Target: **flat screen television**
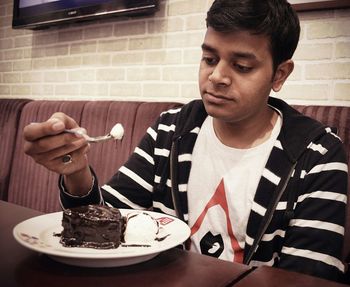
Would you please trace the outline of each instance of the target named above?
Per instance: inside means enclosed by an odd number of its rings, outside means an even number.
[[[49,26],[72,22],[76,22],[106,17],[119,16],[126,16],[145,15],[154,13],[158,8],[159,0],[14,0],[13,16],[12,27],[16,29],[20,28],[35,29],[45,28]]]

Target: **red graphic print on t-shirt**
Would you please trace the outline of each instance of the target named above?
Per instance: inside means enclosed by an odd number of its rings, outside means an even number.
[[[214,194],[207,204],[202,212],[194,224],[191,229],[191,236],[195,234],[200,228],[210,208],[220,206],[223,210],[226,218],[227,234],[229,235],[232,249],[234,253],[234,262],[243,263],[243,249],[240,247],[236,238],[234,235],[231,222],[229,215],[229,210],[227,200],[224,183],[224,180],[222,179],[219,184]]]

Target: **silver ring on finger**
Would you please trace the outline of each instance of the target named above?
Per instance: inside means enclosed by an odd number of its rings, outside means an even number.
[[[72,156],[69,154],[67,154],[63,156],[61,160],[62,160],[62,163],[66,165],[69,164],[73,162],[72,160]]]

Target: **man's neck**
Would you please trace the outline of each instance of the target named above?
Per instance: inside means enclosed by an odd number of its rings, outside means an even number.
[[[269,107],[263,115],[251,120],[247,121],[243,121],[236,123],[225,122],[215,118],[213,120],[213,124],[215,133],[218,138],[224,145],[235,148],[242,149],[246,149],[254,147],[259,145],[269,139],[278,117],[278,113],[276,111]]]

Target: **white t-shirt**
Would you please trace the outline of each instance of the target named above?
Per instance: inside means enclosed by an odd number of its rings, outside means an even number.
[[[258,146],[248,149],[236,149],[223,145],[215,134],[213,126],[213,118],[208,116],[204,122],[197,138],[192,155],[192,164],[188,186],[189,222],[191,229],[191,250],[225,260],[239,262],[243,262],[243,252],[245,241],[247,222],[258,183],[270,153],[280,131],[282,122],[279,116],[269,139]]]

